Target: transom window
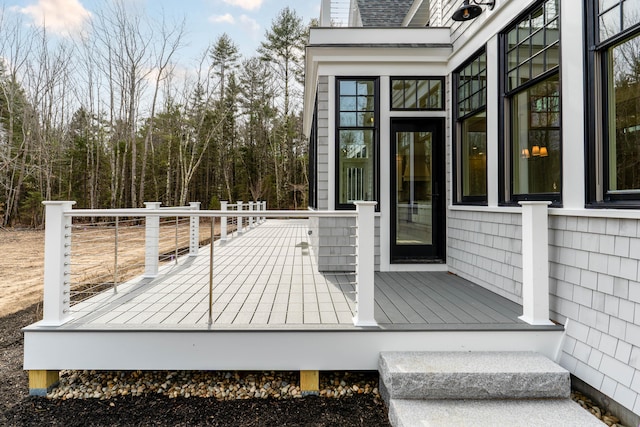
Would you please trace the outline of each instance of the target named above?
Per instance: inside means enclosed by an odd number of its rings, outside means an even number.
[[[521,200],[550,200],[559,203],[561,191],[561,155],[559,53],[559,0],[547,0],[537,4],[514,25],[501,34],[504,51],[504,81],[505,103],[500,104],[501,114],[505,116],[505,132],[501,158],[508,160],[500,165],[507,165],[509,170],[503,172],[505,186],[500,197],[506,202],[515,202]]]
[[[337,196],[336,207],[349,209],[354,207],[353,202],[363,200],[368,201],[377,200],[377,185],[378,105],[377,93],[379,84],[377,79],[353,79],[339,78],[337,82],[338,105],[337,112],[337,136],[336,140],[337,162]]]
[[[443,110],[444,106],[442,93],[444,84],[444,78],[391,78],[391,110]]]
[[[603,42],[613,37],[638,24],[640,17],[640,2],[636,0],[597,0],[598,4],[597,20],[599,41]]]
[[[559,63],[559,12],[558,0],[545,2],[527,15],[507,33],[507,71],[508,85],[507,90],[514,90],[548,71],[558,67]]]
[[[456,92],[456,118],[457,122],[456,167],[457,188],[456,201],[464,203],[486,203],[487,197],[487,166],[486,121],[486,54],[483,50],[454,73]]]

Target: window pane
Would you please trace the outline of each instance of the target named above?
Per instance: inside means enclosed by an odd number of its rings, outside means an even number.
[[[358,81],[357,84],[357,94],[360,95],[373,95],[374,93],[374,82],[372,81]]]
[[[417,86],[417,91],[418,103],[417,107],[422,109],[433,108],[429,104],[428,100],[429,94],[429,80],[419,80]]]
[[[343,111],[356,111],[356,98],[352,96],[341,96],[340,99],[340,110]]]
[[[599,11],[604,11],[620,2],[620,0],[599,0]]]
[[[545,53],[550,49],[557,49],[559,43],[558,12],[559,4],[558,0],[547,0],[537,9],[527,16],[511,30],[507,34],[507,41],[509,45],[505,53],[507,66],[508,91],[514,90],[528,81],[557,66],[557,52]],[[514,29],[518,31],[519,44],[515,47],[511,43],[513,38],[512,33]],[[514,68],[518,69],[517,73],[513,73]]]
[[[359,200],[374,200],[374,170],[373,166],[374,130],[341,130],[339,133],[339,184],[339,203],[346,204]]]
[[[442,88],[441,81],[431,81],[429,91],[430,96],[429,97],[429,108],[435,109],[439,109],[443,108],[442,105]]]
[[[555,75],[515,95],[511,100],[512,120],[513,124],[512,135],[513,194],[560,193],[561,150],[559,120],[560,100],[558,75]]]
[[[613,191],[628,190],[640,190],[640,82],[639,78],[640,65],[640,52],[638,48],[640,37],[636,37],[612,48],[609,55],[610,60],[609,69],[609,102],[611,110],[609,116],[609,189]]]
[[[357,118],[357,113],[353,112],[355,113],[340,113],[340,121],[339,126],[344,127],[354,127],[356,126]]]
[[[413,109],[417,108],[416,101],[417,80],[405,80],[405,108],[409,109]]]
[[[392,81],[392,104],[391,109],[399,109],[404,108],[404,85],[403,81],[399,81],[395,80],[397,81]]]
[[[627,29],[640,22],[640,0],[626,0],[623,4],[623,29]]]
[[[341,96],[342,95],[356,95],[356,82],[354,81],[340,81],[339,88]]]
[[[486,196],[487,181],[486,164],[486,114],[484,111],[464,120],[461,125],[461,152],[462,156],[461,160],[462,166],[461,174],[462,180],[462,194],[464,197],[475,196]]]
[[[374,116],[374,112],[365,112],[363,113],[357,113],[357,121],[356,126],[359,127],[371,127],[375,126]]]
[[[603,41],[618,33],[621,29],[620,16],[620,12],[619,8],[615,8],[600,16],[599,25],[600,36],[600,40]]]

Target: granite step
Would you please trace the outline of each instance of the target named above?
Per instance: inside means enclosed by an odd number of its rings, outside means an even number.
[[[381,352],[379,361],[380,387],[382,396],[387,403],[392,399],[454,399],[458,400],[469,399],[568,399],[570,395],[570,377],[569,372],[544,356],[533,352]]]
[[[389,421],[395,427],[440,426],[473,427],[494,427],[498,426],[521,427],[544,427],[551,426],[574,427],[602,427],[606,425],[576,403],[569,399],[511,400],[417,400],[393,399],[389,407]]]

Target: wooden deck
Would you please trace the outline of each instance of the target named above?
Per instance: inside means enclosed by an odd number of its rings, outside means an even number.
[[[177,263],[163,267],[156,279],[136,279],[118,286],[117,294],[110,290],[72,307],[73,320],[60,328],[67,329],[168,329],[200,329],[223,328],[261,329],[278,328],[307,329],[321,328],[338,329],[354,329],[352,319],[355,313],[355,287],[353,274],[319,273],[309,246],[306,220],[270,220],[225,243],[217,242],[214,246],[213,295],[212,322],[209,326],[209,247],[201,248],[197,257],[184,257]],[[517,318],[523,312],[519,305],[454,275],[438,272],[424,273],[394,272],[375,274],[375,317],[381,329],[434,330],[518,330],[545,329],[531,326]]]
[[[181,259],[178,263],[164,266],[155,279],[138,279],[119,285],[117,294],[110,290],[71,307],[72,320],[60,326],[37,323],[24,328],[24,369],[37,371],[68,369],[134,370],[377,370],[380,351],[535,351],[553,359],[557,356],[563,334],[563,326],[531,326],[519,320],[521,307],[463,279],[446,273],[376,273],[375,278],[375,315],[379,327],[358,327],[353,324],[356,294],[352,274],[319,274],[309,249],[306,221],[269,221],[224,244],[214,243],[213,322],[208,323],[209,253],[207,247],[195,257]]]

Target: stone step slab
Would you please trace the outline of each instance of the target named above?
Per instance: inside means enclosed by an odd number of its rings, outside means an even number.
[[[569,399],[508,400],[414,400],[393,399],[389,407],[389,421],[395,427],[420,427],[441,426],[472,427],[494,427],[498,426],[521,427],[546,427],[551,426],[574,427],[602,427],[606,425],[576,403]]]
[[[381,394],[387,403],[392,399],[551,399],[570,398],[570,373],[544,356],[533,352],[381,352],[379,361],[380,383]]]

